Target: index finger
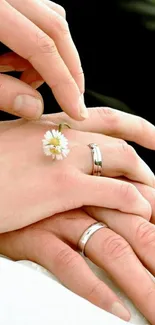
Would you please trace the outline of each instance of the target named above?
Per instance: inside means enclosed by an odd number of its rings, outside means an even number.
[[[88,114],[82,97],[79,89],[75,81],[64,62],[60,56],[54,42],[50,37],[34,24],[14,8],[5,1],[1,1],[0,22],[0,40],[18,54],[29,61],[51,88],[56,99],[63,110],[73,118],[79,120],[87,116]]]
[[[59,14],[60,10],[59,6],[46,0],[46,2],[41,1],[37,0],[25,0],[26,4],[25,6],[21,1],[17,0],[8,0],[9,3],[20,12],[34,23],[49,36],[53,39],[60,54],[64,62],[68,68],[70,72],[78,86],[82,95],[84,92],[84,77],[78,52],[71,37],[68,25],[66,21],[63,17]]]

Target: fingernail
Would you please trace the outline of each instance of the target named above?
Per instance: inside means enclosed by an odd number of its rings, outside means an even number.
[[[147,171],[148,175],[148,184],[146,185],[153,186],[154,188],[155,184],[155,178],[154,174],[148,165],[142,160],[141,159],[142,167],[143,169]]]
[[[43,111],[43,105],[42,101],[38,98],[28,95],[18,95],[15,99],[13,105],[13,110],[15,114],[20,116],[23,117],[31,119],[36,119],[40,117]]]
[[[0,72],[6,72],[15,71],[15,68],[11,66],[7,65],[0,65]]]
[[[114,304],[112,306],[112,311],[111,309],[112,314],[113,314],[118,317],[126,321],[129,321],[131,317],[129,312],[128,311],[122,304],[118,302],[114,302]]]
[[[30,86],[35,89],[39,88],[44,82],[43,80],[41,81],[36,81],[31,83]]]
[[[89,117],[88,110],[85,105],[84,100],[84,99],[83,95],[81,95],[79,100],[79,104],[80,116],[83,118],[88,118]]]

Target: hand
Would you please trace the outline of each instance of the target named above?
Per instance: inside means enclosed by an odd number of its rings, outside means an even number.
[[[52,161],[50,157],[44,156],[42,148],[42,139],[45,132],[49,129],[56,127],[53,121],[54,117],[52,115],[47,117],[43,117],[41,121],[35,122],[30,122],[23,120],[19,120],[11,122],[2,122],[0,128],[0,190],[1,194],[0,199],[1,212],[0,223],[0,232],[4,232],[23,227],[55,214],[84,206],[92,205],[115,209],[124,212],[137,214],[149,219],[151,216],[151,209],[150,205],[139,192],[134,185],[110,177],[115,177],[124,176],[131,180],[137,181],[150,186],[154,186],[154,175],[146,164],[141,160],[133,149],[122,140],[95,133],[77,131],[70,129],[64,129],[65,134],[69,140],[71,151],[66,159],[59,161]],[[143,132],[141,133],[140,127],[141,119],[134,117],[135,127],[135,140],[138,144],[143,140],[145,145],[153,149],[155,145],[153,142],[155,129],[150,123],[143,121]],[[98,143],[104,158],[103,171],[104,177],[99,177],[91,176],[92,172],[92,161],[91,152],[87,145],[93,142]],[[123,138],[132,138],[134,131],[133,116],[125,115],[127,118],[125,121],[123,113],[115,112],[119,121],[119,130]],[[98,116],[98,110],[93,110],[89,125],[90,131],[95,122],[96,130],[100,129],[100,123],[101,117]],[[132,123],[132,131],[126,127],[131,121]],[[107,109],[101,109],[100,114],[104,114]],[[114,132],[116,135],[116,127],[113,123]],[[109,123],[110,129],[113,126]],[[124,125],[120,130],[121,124]]]
[[[33,118],[35,119],[40,117],[43,111],[43,102],[40,94],[32,88],[37,88],[44,80],[50,86],[56,99],[63,110],[72,117],[78,120],[88,117],[88,112],[85,106],[82,95],[84,92],[84,78],[78,53],[72,40],[68,25],[65,19],[65,10],[60,6],[47,0],[27,0],[23,1],[13,0],[2,0],[0,6],[0,41],[9,47],[13,52],[0,57],[0,72],[19,71],[24,71],[21,77],[21,81],[5,75],[0,74],[0,109],[15,115],[29,119]]]
[[[98,220],[107,224],[109,228],[101,229],[92,236],[87,243],[85,251],[87,257],[94,263],[105,270],[117,283],[128,296],[147,319],[154,325],[155,323],[154,303],[155,297],[155,285],[151,278],[143,266],[144,264],[155,276],[155,263],[154,259],[155,249],[155,227],[147,221],[139,216],[126,214],[118,211],[92,207],[87,207],[85,210],[79,209],[56,215],[26,228],[13,232],[0,235],[0,253],[14,260],[31,260],[43,266],[55,275],[64,285],[77,294],[83,297],[99,307],[108,311],[127,321],[130,317],[129,312],[123,308],[123,304],[113,291],[100,280],[96,276],[89,268],[84,259],[76,252],[77,248],[77,244],[83,232],[92,224]],[[136,184],[141,192],[145,192],[155,214],[155,190],[141,184]]]
[[[0,218],[0,232],[4,232],[23,227],[55,214],[84,206],[92,205],[115,209],[124,212],[137,214],[149,219],[152,213],[150,205],[146,199],[141,195],[134,185],[115,179],[108,177],[115,177],[124,176],[131,180],[134,180],[146,184],[150,186],[154,186],[154,175],[147,165],[140,159],[134,150],[123,141],[115,138],[111,138],[101,134],[77,131],[70,129],[64,129],[65,134],[69,140],[71,151],[66,159],[59,161],[52,161],[50,157],[44,156],[42,148],[42,140],[44,132],[57,126],[52,122],[53,116],[50,117],[43,117],[41,121],[35,122],[29,122],[24,120],[20,120],[9,122],[1,122],[0,127],[0,198],[1,213]],[[117,116],[119,123],[119,130],[123,138],[132,138],[134,132],[136,142],[141,143],[143,139],[145,145],[153,149],[155,145],[153,142],[155,129],[152,125],[143,120],[143,133],[140,128],[141,119],[128,115],[126,121],[123,114],[119,112],[114,112]],[[98,143],[103,155],[103,173],[104,177],[98,177],[92,176],[92,158],[90,148],[86,145],[92,142]],[[96,124],[96,130],[99,130],[101,126],[98,111],[93,109],[91,118],[89,122],[90,131]],[[127,127],[132,120],[132,132]],[[105,110],[101,109],[99,113],[104,115]],[[113,124],[115,135],[117,127]],[[110,130],[113,126],[109,123]],[[120,130],[121,124],[124,125]]]

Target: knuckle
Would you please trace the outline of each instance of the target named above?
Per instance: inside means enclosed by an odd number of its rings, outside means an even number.
[[[146,292],[145,297],[144,296],[145,301],[150,302],[150,301],[154,301],[155,299],[155,290],[154,286],[152,286],[148,288]]]
[[[51,15],[49,17],[51,26],[52,26],[53,35],[54,35],[60,39],[64,39],[65,36],[68,36],[69,38],[70,35],[68,22],[60,15],[56,13],[53,15],[55,16]]]
[[[78,72],[77,70],[74,74],[76,75],[74,76],[78,78],[79,77],[84,79],[84,73],[81,65],[78,70]]]
[[[138,117],[139,125],[139,132],[142,137],[144,137],[145,132],[146,134],[147,128],[147,123],[145,119],[141,117]]]
[[[85,293],[85,299],[87,299],[89,301],[94,301],[94,299],[99,293],[101,288],[101,284],[100,280],[96,280],[98,281],[95,281],[95,283],[93,283],[89,290]]]
[[[68,23],[65,19],[61,18],[62,19],[58,19],[58,25],[59,29],[63,36],[66,35],[70,36],[68,35],[70,35],[69,31],[69,27]]]
[[[138,157],[136,152],[134,148],[130,145],[128,145],[128,143],[124,141],[124,142],[120,144],[118,149],[119,149],[120,152],[128,156],[131,162],[131,159],[137,160]]]
[[[79,255],[79,254],[73,251],[68,247],[66,248],[65,248],[59,251],[60,252],[56,255],[55,260],[56,265],[57,265],[62,268],[64,268],[68,267],[70,270],[74,268],[78,264],[80,256]]]
[[[111,108],[107,107],[101,107],[103,108],[98,108],[96,109],[100,119],[102,119],[107,126],[109,131],[112,132],[114,133],[112,134],[119,133],[117,132],[119,125],[119,123],[120,119],[118,113],[117,115],[117,111]]]
[[[120,187],[120,196],[122,199],[123,200],[131,202],[131,200],[135,199],[136,195],[136,191],[137,193],[135,186],[132,184],[125,182],[121,182]]]
[[[114,115],[114,110],[112,108],[108,107],[104,107],[102,108],[98,108],[98,112],[99,110],[101,114],[102,112],[102,117],[105,116],[110,117],[110,118],[114,116],[115,114]]]
[[[124,257],[130,253],[131,253],[131,249],[127,242],[120,236],[118,235],[110,235],[112,236],[108,236],[104,241],[103,246],[103,254],[107,256],[108,258],[116,260],[120,258]]]
[[[58,4],[54,4],[55,8],[59,14],[60,15],[65,19],[66,19],[66,11],[63,6],[62,6]]]
[[[124,144],[124,147],[127,143],[125,140],[119,139],[117,141],[118,144],[123,146]]]
[[[152,213],[152,208],[149,202],[147,202],[147,208],[144,216],[142,217],[146,218],[144,219],[149,221],[151,219]]]
[[[84,82],[85,78],[84,74],[81,64],[78,69],[72,72],[72,74],[74,77],[74,79],[79,86],[80,92],[84,94],[85,90],[85,80]]]
[[[75,80],[74,80],[72,76],[68,74],[69,75],[65,75],[64,78],[60,81],[61,80],[58,81],[54,84],[52,86],[53,89],[57,87],[59,82],[60,85],[60,83],[66,86],[68,85],[69,86],[72,88],[75,86],[76,86]]]
[[[59,5],[58,4],[58,8],[61,15],[65,20],[66,18],[66,11],[63,6]]]
[[[47,3],[49,7],[53,10],[54,10],[65,19],[66,19],[66,11],[65,10],[61,5],[54,2],[52,2],[49,0],[48,1],[48,3]]]
[[[155,245],[155,226],[151,224],[147,221],[143,219],[138,219],[136,226],[136,231],[135,236],[136,240],[138,239],[142,247],[148,248],[148,244],[152,244]]]
[[[84,77],[84,73],[82,67],[83,66],[80,66],[77,72],[77,75],[80,76]]]
[[[36,39],[37,51],[39,50],[41,53],[48,54],[56,54],[57,52],[57,51],[54,41],[47,35],[42,31],[38,31],[36,35]]]

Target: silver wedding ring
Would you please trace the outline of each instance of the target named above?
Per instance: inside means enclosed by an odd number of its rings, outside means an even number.
[[[99,176],[101,176],[102,172],[102,157],[100,149],[98,145],[94,143],[92,143],[88,145],[91,150],[92,154],[93,162],[93,166],[92,175]]]
[[[102,228],[107,228],[109,227],[105,224],[101,222],[98,222],[91,225],[91,226],[86,229],[79,240],[78,244],[78,248],[83,255],[85,256],[85,247],[88,241],[92,236],[95,232]]]

